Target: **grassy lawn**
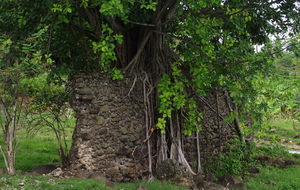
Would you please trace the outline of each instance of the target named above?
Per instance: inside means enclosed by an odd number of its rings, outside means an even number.
[[[41,129],[36,135],[32,137],[28,137],[24,134],[21,138],[19,143],[18,150],[16,158],[16,170],[31,171],[34,166],[48,164],[58,164],[58,162],[54,163],[51,162],[55,159],[59,161],[58,150],[58,145],[57,140],[54,135],[53,131],[49,129]],[[73,129],[69,128],[66,130],[67,134],[68,147],[70,148],[71,144],[71,138]],[[4,163],[2,155],[0,155],[0,168],[5,168],[5,163]],[[1,145],[5,145],[4,144],[3,138],[0,138]]]
[[[36,189],[46,189],[48,190],[61,189],[109,189],[105,187],[103,183],[94,181],[90,179],[84,180],[77,179],[73,178],[67,179],[54,179],[49,177],[39,176],[21,175],[23,176],[6,176],[1,178],[0,181],[0,189],[13,189],[22,187],[22,189],[29,189],[27,190]]]
[[[266,167],[262,168],[261,173],[256,176],[257,177],[250,178],[248,182],[247,181],[247,186],[248,190],[299,190],[300,188],[300,182],[299,178],[300,174],[300,170],[299,166],[293,166],[283,169],[281,169],[273,167]]]
[[[299,122],[289,119],[277,117],[278,118],[273,118],[269,120],[265,123],[265,125],[262,130],[260,130],[257,134],[259,141],[257,142],[262,143],[268,144],[271,142],[277,142],[286,147],[289,149],[293,149],[300,150],[300,126]]]
[[[21,176],[3,176],[0,180],[0,189],[19,189],[30,190],[89,190],[113,190],[111,189],[135,190],[140,185],[144,185],[149,190],[185,190],[185,188],[176,186],[168,183],[163,183],[157,180],[152,181],[150,182],[146,181],[142,181],[134,183],[116,183],[114,188],[107,187],[103,182],[99,181],[95,181],[91,179],[80,179],[76,178],[62,179],[50,177],[40,176],[35,176],[23,175]]]

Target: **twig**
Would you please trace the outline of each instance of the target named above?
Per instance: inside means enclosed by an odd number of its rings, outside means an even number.
[[[6,167],[9,172],[9,167],[8,163],[7,158],[3,150],[1,144],[0,146],[0,150],[3,156],[3,157],[5,164]]]
[[[229,190],[229,187],[230,183],[227,183],[226,188],[225,186],[224,190]]]

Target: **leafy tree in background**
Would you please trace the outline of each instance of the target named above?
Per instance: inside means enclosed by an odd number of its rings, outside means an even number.
[[[67,82],[63,85],[48,81],[48,72],[33,78],[27,78],[22,80],[22,84],[27,86],[27,91],[34,92],[28,96],[32,99],[31,104],[31,111],[33,112],[28,119],[28,125],[26,128],[27,136],[31,137],[35,135],[41,129],[47,128],[53,131],[57,140],[58,146],[58,154],[60,158],[61,167],[66,167],[68,162],[69,148],[67,141],[67,137],[65,129],[68,127],[69,122],[73,116],[70,105],[68,103],[70,96],[70,92],[64,87],[68,84]]]
[[[5,35],[0,37],[0,47],[1,55],[0,64],[1,68],[0,73],[0,104],[1,112],[0,117],[2,133],[5,144],[5,149],[0,146],[0,150],[4,159],[7,171],[10,175],[15,172],[15,161],[20,134],[19,131],[25,127],[26,121],[30,111],[30,98],[34,93],[28,90],[28,83],[23,84],[22,82],[26,79],[35,76],[42,71],[41,57],[42,57],[41,53],[34,50],[34,46],[29,43],[33,40],[28,38],[21,43],[12,41],[9,36]],[[36,33],[33,37],[37,35]]]
[[[42,50],[46,38],[42,37],[45,32],[45,28],[41,28],[37,32],[32,34],[21,40],[15,39],[12,42],[12,36],[4,34],[0,38],[0,68],[0,105],[1,111],[0,124],[5,145],[2,149],[0,145],[0,150],[2,154],[8,173],[12,175],[15,171],[15,160],[17,152],[19,140],[25,128],[30,132],[36,132],[41,128],[34,125],[29,127],[27,126],[28,122],[34,123],[39,119],[38,125],[42,119],[54,131],[58,141],[58,147],[59,155],[63,164],[67,156],[67,147],[62,120],[61,116],[65,113],[63,109],[67,109],[66,105],[69,95],[62,86],[61,81],[56,78],[50,78],[48,77],[52,62],[53,62],[48,53]],[[32,119],[35,112],[40,112],[41,110],[50,112],[54,123],[49,123],[49,116],[37,118]]]
[[[5,149],[0,146],[0,150],[4,160],[6,168],[9,174],[13,174],[15,171],[15,161],[19,139],[19,137],[17,134],[17,130],[24,128],[25,122],[26,122],[26,118],[29,112],[28,106],[26,106],[26,99],[21,89],[20,85],[20,81],[23,76],[19,70],[15,69],[8,69],[0,72],[0,78],[1,82],[0,87],[0,95],[1,99],[0,101],[1,115],[0,119],[1,123],[0,124],[2,131],[2,136],[4,140],[5,144]]]
[[[274,64],[279,75],[273,77],[276,78],[271,82],[274,82],[273,89],[274,87],[273,93],[277,88],[277,90],[281,89],[276,97],[275,95],[277,101],[272,107],[276,114],[280,113],[292,119],[300,121],[300,109],[299,111],[300,99],[299,87],[300,81],[300,62],[299,55],[295,52],[285,52],[282,57],[279,58],[274,61]]]
[[[110,73],[114,79],[121,79],[124,73],[130,73],[136,76],[145,83],[145,111],[147,119],[146,127],[149,131],[153,128],[160,130],[158,162],[168,157],[180,160],[184,165],[189,166],[183,155],[178,134],[182,132],[187,135],[200,130],[198,123],[202,116],[198,111],[195,100],[197,96],[205,95],[211,88],[221,88],[229,93],[238,107],[237,112],[250,112],[252,118],[257,119],[261,117],[261,109],[266,108],[266,102],[260,102],[253,104],[257,99],[259,93],[252,83],[259,77],[263,80],[272,70],[272,59],[275,52],[281,51],[280,47],[269,44],[271,34],[280,40],[281,33],[292,37],[299,32],[299,1],[295,0],[284,1],[278,0],[243,1],[237,0],[202,0],[198,1],[184,0],[179,1],[173,0],[63,0],[33,1],[25,0],[15,1],[3,0],[0,6],[0,32],[9,35],[13,41],[22,41],[32,34],[42,29],[46,31],[40,46],[54,61],[50,74],[55,80],[66,67],[71,69],[69,75],[78,72],[104,71]],[[170,147],[164,146],[166,139],[166,130],[174,139]],[[261,52],[255,52],[254,45],[265,45]],[[151,177],[152,159],[149,153],[149,171]],[[198,170],[202,169],[199,163]]]

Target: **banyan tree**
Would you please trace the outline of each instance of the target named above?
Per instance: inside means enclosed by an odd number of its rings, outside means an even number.
[[[193,175],[201,171],[201,161],[225,151],[224,144],[236,135],[243,140],[243,132],[240,126],[241,121],[249,127],[259,114],[251,109],[259,110],[260,104],[255,105],[251,104],[256,98],[257,93],[250,83],[259,73],[264,75],[270,71],[269,59],[275,51],[269,44],[270,38],[292,36],[298,32],[299,2],[295,0],[286,1],[276,0],[245,1],[235,0],[192,1],[185,0],[64,0],[32,1],[28,2],[24,0],[17,3],[9,1],[0,6],[13,10],[22,9],[21,17],[13,17],[24,30],[15,32],[20,37],[39,28],[45,28],[46,44],[45,49],[54,61],[52,76],[57,75],[56,71],[68,69],[72,83],[71,103],[76,113],[77,121],[73,137],[73,143],[70,154],[69,167],[74,170],[84,169],[104,172],[115,181],[129,180],[147,175],[151,178],[158,164],[169,157],[183,163]],[[3,31],[14,31],[11,21],[7,21]],[[10,15],[1,16],[1,20]],[[257,45],[262,50],[256,51]]]

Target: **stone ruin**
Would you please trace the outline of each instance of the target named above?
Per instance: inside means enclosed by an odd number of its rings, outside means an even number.
[[[145,121],[143,91],[142,83],[137,80],[134,85],[134,77],[128,76],[121,80],[112,80],[109,75],[101,73],[96,73],[92,74],[78,74],[72,79],[73,89],[72,106],[76,114],[76,126],[74,131],[70,157],[70,168],[75,171],[82,170],[87,170],[93,172],[103,172],[108,179],[116,182],[137,180],[146,175],[148,171],[147,146],[144,142],[145,138]],[[211,94],[205,97],[200,97],[197,101],[203,113],[202,130],[200,133],[200,139],[201,159],[202,165],[206,163],[208,159],[217,155],[224,150],[224,144],[234,135],[238,133],[234,124],[227,124],[222,121],[231,111],[231,102],[227,94],[219,90],[214,90]],[[188,161],[192,166],[196,167],[197,153],[195,133],[194,136],[184,137],[184,153]]]

